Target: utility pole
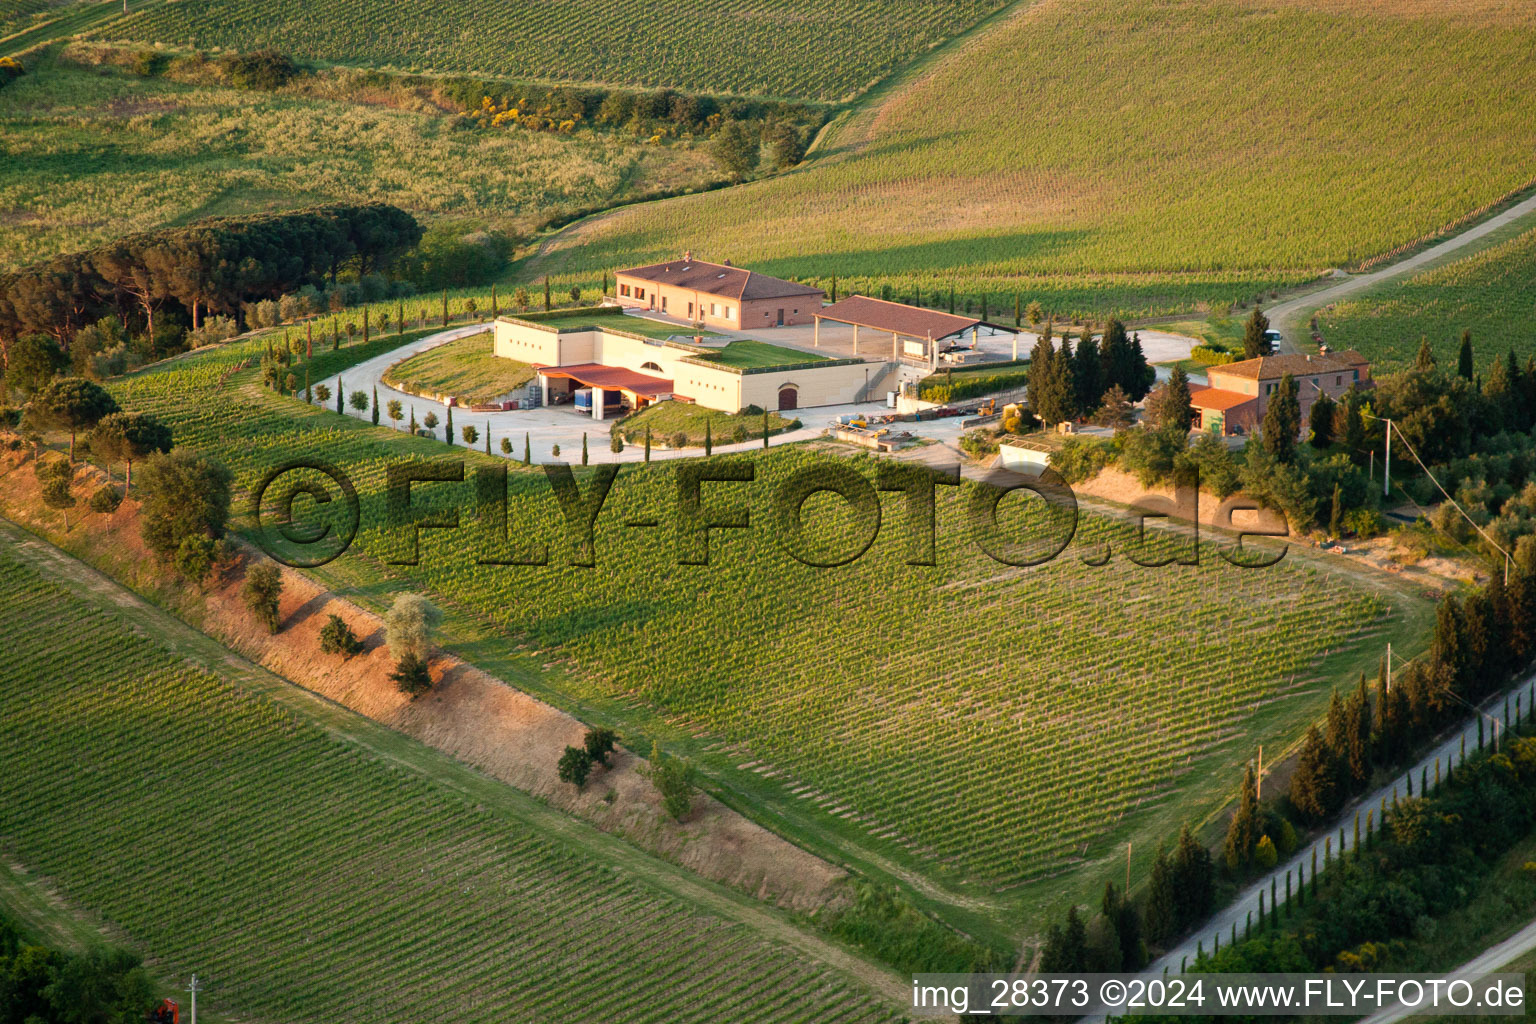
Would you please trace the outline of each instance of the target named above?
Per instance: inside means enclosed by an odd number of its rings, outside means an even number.
[[[1256,775],[1256,791],[1255,793],[1256,799],[1261,799],[1263,771],[1262,750],[1262,744],[1258,749],[1258,761]]]
[[[1391,688],[1392,666],[1391,662],[1392,658],[1392,646],[1390,640],[1387,645],[1386,674],[1386,690],[1389,694]]]
[[[191,995],[190,1024],[196,1024],[197,1016],[197,995],[201,988],[201,985],[195,973],[190,980],[189,991]]]
[[[1386,427],[1384,472],[1384,483],[1383,496],[1390,498],[1390,472],[1392,423],[1391,419],[1385,419]]]

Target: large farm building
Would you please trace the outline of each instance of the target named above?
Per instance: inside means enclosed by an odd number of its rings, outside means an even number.
[[[825,295],[821,289],[775,278],[731,265],[694,260],[689,252],[682,259],[619,271],[616,275],[616,295],[621,306],[646,310],[704,326],[746,330],[810,323]]]

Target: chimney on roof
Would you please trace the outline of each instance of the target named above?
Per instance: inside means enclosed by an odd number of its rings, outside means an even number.
[[[683,261],[686,263],[692,263],[692,255],[691,250],[686,250],[683,256]]]
[[[722,261],[722,265],[727,266],[733,266],[731,259],[726,259]]]

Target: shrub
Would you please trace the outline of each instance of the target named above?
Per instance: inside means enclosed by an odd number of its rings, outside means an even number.
[[[1255,848],[1253,862],[1257,868],[1263,871],[1273,870],[1278,861],[1278,852],[1274,843],[1268,835],[1261,838]]]
[[[411,653],[399,660],[394,671],[390,673],[390,679],[395,682],[399,691],[414,698],[431,689],[432,683],[428,666],[422,659]]]
[[[688,443],[688,435],[682,431],[678,431],[673,434],[669,440],[670,447],[677,449],[686,447]]]
[[[218,543],[210,537],[200,534],[194,534],[184,537],[178,547],[173,559],[173,565],[180,576],[190,582],[202,587],[212,571],[217,560]]]
[[[588,730],[584,739],[584,749],[592,762],[601,764],[605,767],[609,766],[608,755],[614,751],[618,737],[613,730],[601,727]]]
[[[733,442],[738,443],[747,441],[750,437],[750,433],[747,427],[742,424],[738,424],[733,430],[731,435]]]
[[[400,662],[411,656],[424,660],[431,650],[432,632],[442,621],[441,612],[425,598],[418,594],[402,593],[397,596],[385,617],[386,645]]]
[[[274,563],[259,563],[248,570],[242,589],[242,596],[251,612],[267,627],[269,633],[278,633],[280,625],[279,600],[282,588],[281,572]]]
[[[348,624],[339,615],[331,614],[320,633],[320,650],[326,654],[341,654],[345,661],[362,652],[364,645],[356,636]]]
[[[121,502],[121,495],[112,485],[103,485],[92,494],[88,506],[91,511],[103,514],[110,514],[116,511]]]
[[[1206,366],[1227,364],[1237,361],[1237,355],[1213,346],[1202,345],[1194,347],[1191,351],[1191,358],[1196,362]]]
[[[6,85],[25,74],[25,69],[21,63],[10,57],[0,57],[0,89]]]
[[[1068,484],[1079,483],[1096,477],[1103,469],[1116,461],[1117,454],[1113,445],[1098,439],[1086,437],[1069,437],[1050,457],[1050,466],[1058,472]]]
[[[1344,528],[1363,540],[1372,538],[1381,534],[1384,528],[1384,520],[1377,509],[1361,507],[1344,512],[1343,521]]]
[[[574,785],[578,790],[582,788],[592,769],[593,760],[586,750],[572,746],[566,746],[557,764],[557,773],[560,780]]]
[[[297,69],[289,57],[274,50],[263,50],[245,54],[235,54],[226,56],[220,60],[220,66],[228,77],[231,84],[238,88],[253,90],[275,90],[288,82],[297,73]]]

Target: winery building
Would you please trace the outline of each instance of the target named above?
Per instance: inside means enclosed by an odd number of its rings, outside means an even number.
[[[619,271],[616,275],[616,298],[622,307],[653,312],[690,323],[735,330],[750,330],[812,323],[825,295],[821,289],[775,278],[731,265],[693,259],[689,252],[682,259]]]

